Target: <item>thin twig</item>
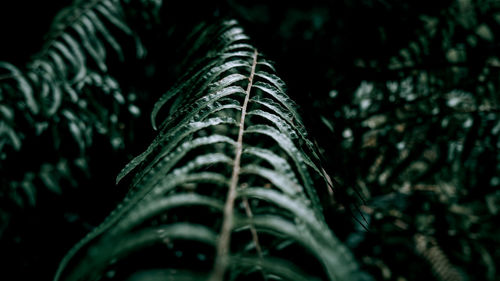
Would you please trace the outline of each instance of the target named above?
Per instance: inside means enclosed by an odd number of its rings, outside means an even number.
[[[250,224],[250,229],[252,236],[253,241],[259,258],[263,258],[262,249],[260,245],[259,238],[255,227],[252,222],[251,226]],[[247,217],[252,221],[253,217],[253,213],[247,198],[245,196],[243,199],[243,203]],[[261,271],[262,274],[265,281],[268,281],[267,277],[263,271]],[[240,186],[243,188],[245,188],[246,184]]]

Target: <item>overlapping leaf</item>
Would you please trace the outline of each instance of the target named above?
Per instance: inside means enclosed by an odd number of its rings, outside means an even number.
[[[154,280],[164,277],[187,279],[234,280],[357,280],[360,276],[352,256],[325,224],[316,189],[326,189],[317,154],[301,122],[294,104],[286,95],[284,82],[274,74],[274,68],[249,42],[248,38],[234,20],[199,26],[189,39],[193,42],[185,64],[191,67],[174,87],[159,100],[152,113],[153,125],[166,116],[159,126],[159,134],[145,152],[129,163],[118,177],[118,182],[128,177],[131,187],[128,197],[104,222],[74,247],[63,260],[57,273],[56,280],[85,280],[150,278]]]

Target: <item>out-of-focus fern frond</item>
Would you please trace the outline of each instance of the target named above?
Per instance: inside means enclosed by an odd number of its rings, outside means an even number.
[[[478,279],[495,280],[498,265],[491,237],[498,237],[498,230],[487,226],[498,219],[497,207],[493,207],[498,197],[500,165],[500,101],[498,79],[498,56],[495,52],[495,33],[500,27],[498,16],[500,5],[490,1],[451,1],[449,7],[434,15],[420,15],[421,27],[415,31],[417,36],[405,47],[395,52],[387,65],[377,62],[382,67],[388,67],[382,79],[371,77],[359,82],[353,90],[342,93],[346,89],[336,89],[330,93],[331,103],[326,104],[323,122],[341,142],[330,154],[344,153],[343,162],[334,164],[336,173],[348,166],[339,176],[349,183],[356,184],[368,200],[363,208],[372,231],[379,239],[376,247],[367,247],[370,235],[352,234],[348,244],[360,248],[359,252],[372,251],[370,255],[381,264],[373,265],[373,270],[383,272],[383,264],[394,278],[401,276],[407,279],[424,279],[432,273],[440,280]],[[418,254],[431,262],[427,270],[411,271],[409,263],[420,264],[421,260],[417,255],[393,256],[393,249],[416,242],[402,236],[435,237],[436,247],[427,249],[426,243],[419,243]],[[355,174],[349,167],[357,167]],[[405,270],[399,270],[404,264]]]
[[[117,0],[95,0],[93,1],[78,1],[61,11],[55,19],[42,49],[25,67],[17,67],[5,62],[0,62],[0,154],[2,171],[7,173],[10,161],[17,157],[17,153],[25,143],[34,143],[39,136],[46,136],[51,140],[52,146],[43,149],[56,151],[79,151],[70,155],[56,155],[71,160],[68,164],[86,170],[86,149],[90,147],[96,133],[106,135],[111,146],[115,149],[123,148],[122,124],[119,120],[125,115],[132,117],[140,113],[128,95],[124,95],[120,87],[108,69],[112,61],[121,62],[131,52],[136,57],[143,54],[143,48],[138,37],[127,23],[123,8],[124,3]],[[124,49],[126,40],[136,42],[137,52]],[[51,182],[51,186],[58,185],[56,177],[48,176],[41,180],[46,183]],[[17,182],[11,175],[8,184]],[[6,194],[13,190],[4,190]]]
[[[416,250],[423,258],[427,260],[431,267],[438,280],[454,280],[458,281],[465,280],[465,278],[449,261],[446,256],[439,247],[434,240],[422,235],[416,235],[414,239],[416,246]]]
[[[136,280],[139,276],[148,280],[157,280],[166,276],[189,280],[195,278],[213,280],[270,279],[289,280],[358,280],[360,274],[351,254],[332,233],[325,223],[316,190],[326,186],[313,145],[308,138],[293,103],[286,95],[284,82],[275,74],[274,67],[249,42],[248,38],[234,20],[220,23],[200,26],[192,36],[194,47],[186,62],[191,67],[174,87],[159,100],[152,113],[153,126],[165,110],[169,112],[159,126],[159,135],[145,151],[124,168],[118,179],[130,178],[131,186],[130,193],[120,206],[99,226],[73,248],[61,262],[55,280],[100,280],[104,278]]]

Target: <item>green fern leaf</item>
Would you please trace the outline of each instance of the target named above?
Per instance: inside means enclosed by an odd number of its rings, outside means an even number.
[[[1,102],[14,111],[12,120],[2,122],[3,126],[0,153],[2,157],[2,166],[9,166],[8,161],[14,161],[17,155],[11,155],[11,151],[18,151],[24,142],[24,136],[52,135],[54,147],[46,147],[58,153],[61,145],[70,148],[63,151],[72,151],[72,144],[79,153],[76,157],[83,160],[78,168],[87,171],[85,151],[93,144],[93,133],[105,134],[114,148],[119,149],[123,142],[115,133],[120,131],[118,122],[110,122],[113,116],[123,116],[122,112],[135,107],[122,96],[119,86],[108,71],[110,58],[115,57],[123,61],[130,51],[126,52],[123,42],[119,42],[118,38],[130,38],[140,43],[137,35],[130,28],[122,7],[123,2],[114,0],[96,0],[94,1],[77,1],[59,13],[54,20],[41,51],[23,68],[17,67],[5,62],[0,62],[0,91],[2,95]],[[26,123],[31,126],[15,126]],[[12,186],[16,185],[17,179],[12,181]],[[55,182],[55,178],[43,182]],[[73,154],[60,157],[75,157]],[[37,143],[28,139],[26,143]],[[11,139],[4,141],[4,135]],[[111,108],[104,109],[103,104]],[[7,149],[10,145],[15,149]]]
[[[163,111],[168,111],[164,120],[159,126],[159,134],[145,152],[130,162],[117,177],[117,182],[131,176],[129,193],[122,204],[98,227],[74,247],[63,260],[54,280],[100,280],[111,267],[114,272],[130,270],[122,267],[127,259],[149,249],[159,249],[166,244],[167,249],[161,251],[165,261],[164,267],[151,270],[139,264],[129,273],[119,273],[132,279],[138,276],[155,280],[162,276],[175,277],[174,269],[189,280],[192,276],[206,280],[233,280],[241,277],[270,279],[275,277],[290,280],[356,280],[360,277],[351,254],[333,234],[325,223],[316,189],[325,184],[315,149],[302,124],[295,105],[285,93],[286,85],[274,73],[274,68],[259,52],[248,43],[249,39],[234,20],[198,27],[189,40],[193,42],[186,63],[192,66],[174,87],[157,102],[152,111],[151,120],[154,128]],[[286,251],[301,251],[308,259],[290,259]],[[193,255],[207,257],[196,262],[200,267],[193,267],[190,259]],[[315,265],[319,272],[309,270],[311,264]],[[182,241],[189,241],[189,248],[183,247]]]

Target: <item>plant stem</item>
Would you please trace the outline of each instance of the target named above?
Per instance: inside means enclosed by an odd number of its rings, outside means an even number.
[[[217,244],[216,254],[216,258],[213,272],[210,278],[210,281],[222,281],[228,264],[228,258],[231,234],[234,222],[234,213],[233,215],[234,204],[236,197],[236,191],[239,180],[241,158],[243,147],[243,141],[244,125],[248,103],[252,86],[257,60],[258,53],[255,48],[253,56],[253,60],[250,74],[248,79],[249,81],[247,86],[246,93],[241,112],[241,116],[239,124],[239,131],[235,151],[235,155],[231,179],[230,182],[226,202],[224,208],[223,221],[221,230]]]

